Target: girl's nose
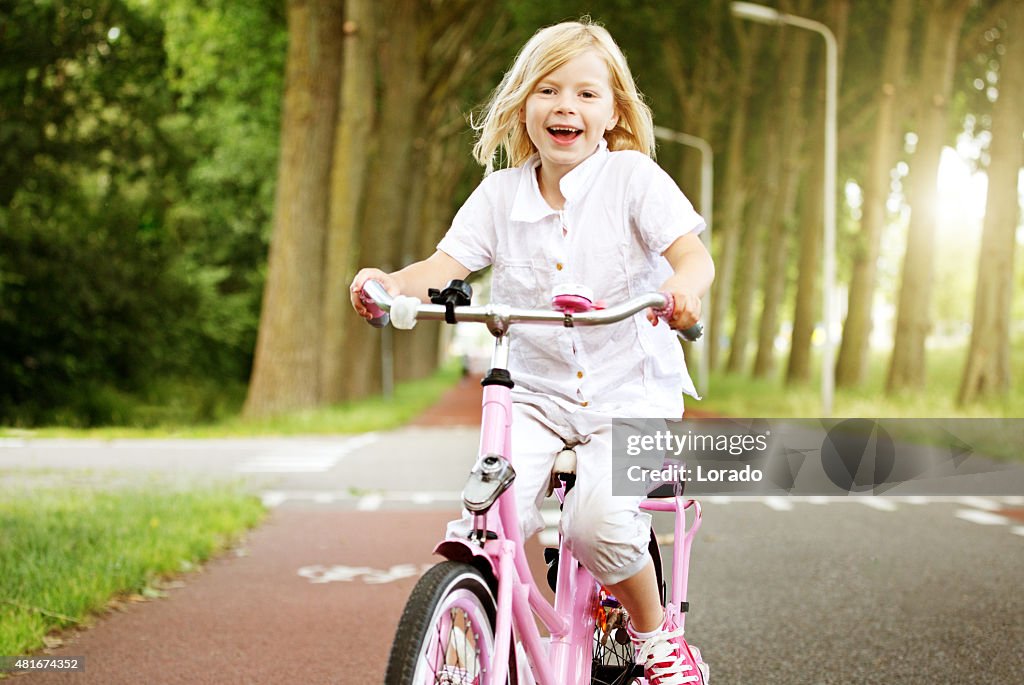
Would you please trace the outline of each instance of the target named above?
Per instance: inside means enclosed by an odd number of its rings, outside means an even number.
[[[575,113],[574,103],[570,96],[562,95],[556,103],[555,108],[558,113]]]

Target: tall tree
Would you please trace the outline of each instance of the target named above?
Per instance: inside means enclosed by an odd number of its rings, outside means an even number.
[[[343,69],[330,182],[330,204],[325,253],[320,372],[323,403],[340,402],[349,396],[347,383],[354,360],[345,354],[345,340],[348,328],[359,323],[353,315],[349,303],[348,286],[356,262],[367,170],[370,157],[370,142],[375,111],[376,30],[377,26],[374,0],[346,0],[343,30]]]
[[[810,48],[809,31],[798,29],[786,42],[781,71],[785,76],[782,85],[784,97],[781,119],[786,124],[782,127],[781,140],[782,161],[778,190],[775,196],[770,228],[768,234],[768,251],[762,291],[763,299],[758,334],[758,345],[753,370],[754,377],[766,377],[773,366],[775,345],[789,262],[794,209],[798,188],[798,180],[803,170],[803,151],[807,122],[805,108],[808,55]],[[804,2],[793,7],[794,14],[803,15],[807,13],[808,3]]]
[[[836,380],[838,387],[848,387],[859,384],[863,379],[867,361],[868,341],[871,330],[871,309],[876,289],[877,267],[882,231],[886,222],[886,206],[890,190],[890,172],[897,158],[901,142],[898,127],[898,95],[903,89],[914,0],[893,0],[891,9],[880,81],[876,94],[877,112],[863,187],[863,212],[860,231],[855,240],[853,271],[848,296],[848,311],[837,361]]]
[[[726,150],[724,187],[721,193],[723,209],[718,215],[712,248],[716,254],[716,281],[713,292],[711,317],[712,325],[708,333],[709,368],[715,369],[719,365],[721,341],[724,337],[727,311],[733,297],[732,293],[740,249],[741,225],[748,192],[744,167],[744,147],[747,143],[749,113],[755,58],[758,54],[766,28],[736,19],[734,25],[737,36],[739,55],[736,79],[737,83],[736,96],[737,102],[730,108],[728,140]]]
[[[766,162],[763,167],[760,182],[760,190],[748,207],[743,234],[744,248],[741,255],[734,293],[735,318],[727,367],[727,372],[734,373],[742,371],[746,364],[747,349],[754,319],[754,302],[763,267],[763,257],[767,244],[766,234],[771,212],[772,198],[777,192],[779,149],[778,136],[774,130],[769,130],[762,137]]]
[[[970,346],[958,397],[960,404],[971,402],[981,397],[1004,393],[1010,388],[1011,376],[1010,360],[1011,312],[1016,231],[1020,220],[1020,203],[1018,193],[1018,179],[1024,160],[1024,140],[1022,136],[1024,117],[1024,0],[1011,0],[1005,10],[1004,51],[999,64],[998,97],[993,108],[987,205],[983,229]]]
[[[812,339],[821,301],[820,293],[822,245],[823,241],[822,220],[824,201],[823,190],[820,183],[810,182],[803,185],[801,201],[799,252],[793,326],[786,372],[786,384],[807,383],[811,378],[811,356]],[[809,149],[819,151],[823,143],[821,128],[824,118],[824,109],[820,104],[812,120],[812,132],[808,137]],[[808,179],[821,179],[824,174],[824,155],[812,153],[808,171]]]
[[[244,411],[248,417],[316,406],[320,401],[320,351],[324,258],[330,191],[331,153],[333,149],[343,49],[343,14],[339,3],[328,0],[289,0],[287,7],[289,35],[278,179],[268,269],[253,369]]]
[[[921,49],[919,87],[917,98],[919,108],[916,149],[911,165],[910,193],[911,217],[902,272],[894,346],[888,373],[887,390],[891,392],[907,388],[922,388],[925,382],[925,344],[930,328],[931,293],[934,268],[934,238],[936,223],[936,189],[938,168],[942,149],[949,137],[949,104],[953,88],[953,77],[961,27],[972,0],[929,0],[925,6],[927,16],[925,36]]]
[[[423,28],[422,8],[419,0],[389,0],[378,5],[382,16],[377,45],[378,55],[379,112],[374,130],[373,147],[365,188],[366,194],[359,222],[358,251],[360,265],[377,267],[387,271],[400,267],[400,244],[411,184],[413,143],[416,133],[416,118],[422,91],[418,38]],[[346,333],[344,357],[349,366],[346,393],[349,398],[362,397],[381,391],[381,334],[366,326],[351,326]]]
[[[819,152],[824,144],[826,65],[821,61],[816,77],[817,82],[815,106],[812,110],[808,151],[811,156],[808,175],[810,186],[804,189],[804,208],[800,223],[800,232],[797,282],[792,336],[786,375],[787,383],[800,382],[810,379],[812,337],[820,301],[820,282],[823,236],[822,216],[824,205],[824,190],[818,180],[824,178],[824,156]],[[850,0],[830,0],[827,6],[828,16],[826,21],[835,36],[837,44],[837,86],[843,83],[850,8]]]
[[[467,125],[464,102],[479,101],[493,81],[488,75],[499,70],[508,58],[507,53],[513,46],[508,40],[508,16],[483,3],[472,0],[434,0],[434,7],[421,31],[419,52],[424,85],[417,115],[417,134],[413,141],[412,179],[397,255],[398,264],[403,265],[430,255],[450,224],[457,197],[456,191],[470,166],[470,137],[466,135]],[[395,375],[398,380],[421,378],[437,367],[441,331],[435,326],[422,326],[394,338]],[[470,176],[474,182],[479,176],[474,164]]]

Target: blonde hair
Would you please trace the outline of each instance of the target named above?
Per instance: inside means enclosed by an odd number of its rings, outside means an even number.
[[[604,133],[610,150],[637,150],[654,158],[655,144],[651,111],[636,86],[625,57],[606,29],[591,22],[589,17],[584,17],[578,22],[565,22],[538,30],[522,49],[484,107],[482,120],[470,122],[479,135],[473,150],[474,157],[489,173],[494,170],[494,157],[501,148],[509,166],[515,167],[525,162],[536,150],[519,115],[527,98],[540,80],[572,59],[592,49],[604,58],[609,69],[615,109],[619,117],[616,127]]]

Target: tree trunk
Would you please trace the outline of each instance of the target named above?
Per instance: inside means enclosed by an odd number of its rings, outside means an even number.
[[[922,50],[920,102],[922,106],[917,147],[911,166],[910,199],[912,210],[901,284],[894,346],[888,374],[887,391],[893,392],[908,388],[923,388],[926,374],[925,357],[925,343],[930,327],[931,294],[934,268],[934,249],[936,190],[937,174],[942,148],[949,138],[949,101],[952,91],[956,52],[960,29],[971,0],[932,0],[928,5],[926,32]]]
[[[902,144],[897,125],[897,94],[903,90],[914,0],[894,0],[888,28],[881,83],[876,100],[878,110],[864,183],[861,230],[855,239],[851,284],[848,295],[848,311],[837,361],[836,382],[838,387],[850,387],[860,384],[864,378],[872,326],[871,312],[875,289],[881,237],[886,221],[886,205],[890,190],[890,174]]]
[[[328,211],[331,156],[336,119],[342,52],[342,13],[337,3],[320,0],[289,0],[288,5],[289,42],[281,136],[281,150],[268,269],[251,380],[244,412],[245,416],[260,416],[313,406],[319,402],[320,344],[325,237]]]
[[[454,191],[470,157],[465,137],[466,121],[464,112],[458,107],[456,93],[465,86],[468,78],[488,61],[488,53],[495,45],[495,31],[503,32],[505,24],[499,20],[488,29],[485,22],[494,18],[493,11],[486,4],[468,0],[450,1],[430,15],[430,21],[421,31],[419,50],[424,87],[416,118],[419,133],[412,142],[411,182],[400,244],[400,265],[422,259],[434,252],[437,243],[449,226],[454,206]],[[423,378],[433,372],[438,365],[440,332],[438,325],[426,325],[395,337],[396,376],[401,379]]]
[[[1019,220],[1018,178],[1024,159],[1021,123],[1024,119],[1024,0],[1015,0],[1006,8],[1005,53],[1000,62],[997,99],[992,114],[991,162],[988,169],[989,183],[980,255],[971,340],[958,398],[961,405],[984,397],[1007,393],[1011,381],[1010,354],[1015,236]]]
[[[820,180],[824,178],[825,172],[822,148],[824,144],[826,66],[823,59],[818,69],[815,105],[810,121],[807,149],[810,159],[808,178],[801,201],[803,208],[800,223],[798,270],[792,333],[786,375],[787,384],[810,381],[813,336],[821,299],[819,276],[822,271],[824,189]],[[831,26],[837,42],[837,78],[841,84],[848,30],[850,6],[849,0],[831,0],[828,6],[829,18],[827,23]]]
[[[344,63],[331,182],[331,194],[326,256],[321,363],[322,402],[335,403],[347,398],[346,383],[353,367],[362,362],[345,354],[345,334],[349,327],[364,325],[353,312],[350,305],[348,288],[357,259],[359,224],[370,148],[369,143],[374,116],[376,27],[374,4],[371,0],[347,0],[344,28]]]
[[[778,191],[776,195],[767,245],[768,253],[764,272],[763,299],[758,337],[758,346],[753,369],[753,377],[766,377],[771,370],[774,360],[774,343],[779,329],[779,317],[786,284],[790,237],[795,202],[802,163],[802,153],[807,125],[804,111],[805,87],[810,38],[806,30],[793,29],[783,32],[784,54],[781,71],[785,75],[783,85],[785,97],[780,120],[783,124],[781,146],[782,163]],[[795,9],[798,14],[806,14],[806,3]]]
[[[765,176],[763,189],[751,206],[744,234],[745,248],[741,256],[741,266],[737,279],[734,309],[735,319],[727,368],[729,373],[736,373],[742,370],[746,362],[746,355],[753,319],[753,306],[762,268],[766,237],[766,227],[771,209],[771,198],[777,190],[775,186],[775,173],[776,163],[770,161],[765,168],[773,171]],[[772,150],[768,156],[771,161],[777,159],[777,144],[775,132],[766,132],[766,145]]]
[[[402,231],[413,169],[410,163],[420,95],[418,43],[415,39],[419,30],[418,10],[420,3],[415,0],[391,0],[382,9],[384,19],[378,48],[380,57],[380,112],[375,133],[375,147],[368,176],[359,237],[359,266],[370,266],[390,271],[400,267]],[[345,357],[361,362],[350,365],[346,394],[350,400],[378,393],[382,388],[381,355],[381,333],[367,326],[351,327],[345,341]]]
[[[716,279],[712,293],[711,320],[707,346],[710,368],[714,369],[718,367],[721,342],[725,330],[726,316],[732,298],[740,245],[741,224],[747,196],[744,167],[744,146],[748,144],[747,127],[755,57],[759,52],[761,38],[766,34],[763,27],[748,27],[747,23],[736,20],[739,51],[738,81],[737,85],[738,101],[733,106],[730,121],[725,166],[724,188],[718,196],[723,197],[723,208],[715,222],[713,250],[716,254]]]
[[[816,181],[824,176],[824,158],[820,151],[823,140],[822,128],[824,119],[824,108],[819,104],[817,115],[813,119],[812,127],[818,131],[809,137],[811,160],[808,170],[809,182],[804,185],[801,201],[802,207],[800,223],[799,262],[792,336],[786,374],[786,385],[809,382],[811,378],[811,360],[812,338],[821,302],[819,280],[821,271],[823,232],[822,225],[824,201],[822,184]]]

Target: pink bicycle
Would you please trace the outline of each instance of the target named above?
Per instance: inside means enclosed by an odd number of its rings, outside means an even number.
[[[665,319],[671,317],[672,297],[654,292],[603,310],[595,309],[587,296],[569,293],[554,296],[552,310],[521,309],[500,305],[470,306],[470,286],[454,280],[442,291],[431,290],[432,305],[407,297],[392,298],[378,282],[368,281],[362,293],[378,327],[388,324],[389,314],[396,327],[410,328],[418,320],[485,323],[495,338],[491,368],[485,378],[479,456],[463,491],[463,504],[473,517],[473,532],[468,539],[444,539],[433,551],[446,559],[422,575],[405,606],[391,650],[385,680],[388,685],[568,685],[644,683],[642,670],[634,664],[634,650],[625,628],[626,612],[563,547],[545,550],[549,581],[556,595],[553,605],[542,595],[528,567],[512,490],[515,473],[511,463],[511,377],[507,369],[509,329],[513,324],[588,326],[618,322],[651,307]],[[675,512],[671,598],[665,605],[669,626],[683,628],[688,605],[686,599],[690,550],[701,521],[701,507],[696,501],[684,498],[678,485],[670,498],[645,498],[641,508],[654,512]],[[574,482],[575,454],[568,446],[556,459],[553,476],[560,502]],[[665,593],[659,545],[652,528],[650,550],[655,562],[663,602]],[[701,671],[686,681],[707,684],[707,667],[696,648],[690,648]],[[694,339],[700,335],[699,324],[682,335]],[[548,630],[545,637],[538,627],[538,620]],[[688,526],[686,511],[693,512]]]

